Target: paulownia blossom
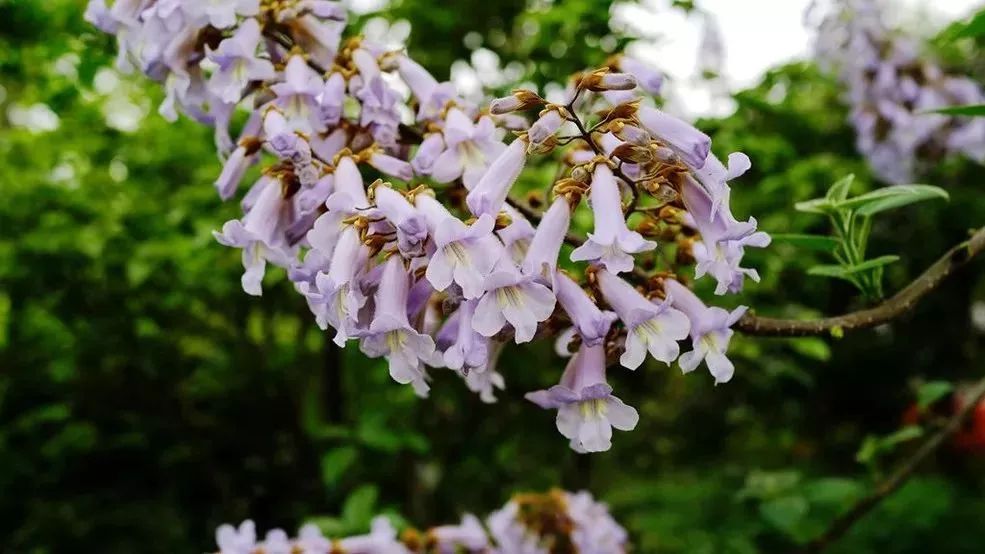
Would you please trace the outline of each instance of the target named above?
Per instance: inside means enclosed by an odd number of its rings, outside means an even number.
[[[341,347],[356,339],[366,356],[386,359],[391,377],[424,397],[431,381],[453,374],[485,402],[494,402],[511,374],[496,362],[508,345],[563,336],[561,356],[574,354],[556,387],[530,395],[541,405],[558,410],[558,429],[579,452],[607,450],[613,429],[632,430],[639,416],[612,393],[620,374],[606,371],[613,361],[635,370],[649,357],[691,371],[704,360],[718,383],[731,379],[734,365],[725,357],[732,326],[742,312],[706,306],[682,283],[693,268],[695,278],[713,277],[719,294],[737,292],[756,271],[742,266],[745,249],[769,244],[752,217],[742,221],[732,213],[730,182],[751,167],[749,157],[734,152],[724,164],[711,153],[710,138],[694,126],[656,108],[649,97],[661,88],[662,74],[635,59],[617,54],[602,68],[573,75],[555,104],[531,90],[519,90],[484,107],[465,100],[451,83],[438,81],[401,48],[389,48],[358,36],[347,37],[344,4],[325,0],[274,2],[251,0],[168,1],[156,0],[94,1],[87,7],[87,19],[118,38],[121,67],[138,68],[165,88],[164,115],[185,115],[214,128],[214,142],[224,163],[213,184],[223,200],[238,199],[244,215],[223,225],[214,235],[221,244],[241,251],[245,292],[260,295],[268,263],[282,268],[322,329]],[[511,552],[515,543],[538,553],[543,545],[500,515],[491,541],[475,518],[430,533],[437,548]],[[620,552],[625,538],[614,526],[594,525],[589,501],[584,512],[572,510],[573,539],[585,553]],[[406,548],[382,522],[368,535],[332,543],[332,548],[355,552]],[[263,541],[268,551],[324,552],[325,538],[307,527],[296,540],[275,532]],[[233,553],[258,546],[254,530],[222,528],[219,547]],[[261,175],[245,192],[239,187],[253,165]],[[689,339],[693,350],[680,356],[680,345]]]
[[[602,346],[590,346],[586,344],[571,358],[559,384],[549,389],[528,393],[527,398],[544,409],[557,409],[556,427],[564,437],[570,440],[572,448],[581,452],[598,452],[607,450],[611,447],[612,427],[626,432],[634,429],[639,419],[637,411],[612,394],[613,390],[607,383],[605,373],[605,353]]]
[[[816,56],[824,69],[836,74],[846,89],[845,100],[851,109],[850,120],[857,134],[857,148],[867,158],[875,173],[890,184],[908,183],[947,156],[960,155],[985,164],[985,119],[930,113],[939,108],[985,104],[985,92],[979,84],[965,76],[950,73],[925,54],[913,38],[887,25],[887,7],[880,0],[842,0],[823,13],[818,5],[813,6],[812,13],[822,13],[817,26]]]
[[[577,552],[587,554],[625,554],[629,548],[627,532],[611,516],[606,505],[596,501],[589,492],[572,493],[558,490],[542,494],[518,494],[500,509],[493,512],[484,521],[472,514],[465,513],[458,524],[443,525],[422,531],[407,528],[401,534],[385,515],[373,518],[369,534],[328,538],[313,523],[302,526],[295,539],[279,528],[268,531],[262,541],[258,540],[255,523],[249,519],[237,527],[223,525],[216,530],[218,554],[514,554],[549,554],[557,544],[570,545]],[[555,525],[543,526],[542,521],[552,521]]]

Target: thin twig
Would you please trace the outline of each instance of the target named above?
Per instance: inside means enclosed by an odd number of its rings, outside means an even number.
[[[985,377],[969,392],[968,401],[955,415],[950,418],[944,427],[923,443],[913,456],[900,465],[890,477],[875,487],[871,493],[860,500],[846,512],[834,520],[824,532],[801,549],[796,551],[800,554],[818,554],[841,538],[858,522],[882,501],[900,488],[915,473],[919,466],[944,445],[946,441],[956,433],[973,412],[977,406],[985,397]]]
[[[812,320],[791,320],[760,317],[750,312],[736,324],[735,329],[747,335],[782,337],[794,337],[828,335],[839,335],[843,332],[871,328],[884,324],[904,315],[914,308],[922,298],[938,288],[942,281],[966,265],[985,250],[985,227],[974,232],[968,240],[953,248],[907,286],[891,298],[874,307],[839,316]]]
[[[575,124],[582,138],[595,153],[597,155],[605,155],[603,149],[597,144],[592,135],[592,131],[587,130],[575,111],[574,106],[575,101],[573,99],[566,107],[571,117],[568,119]],[[632,192],[632,199],[624,211],[625,214],[630,214],[634,212],[639,200],[639,188],[636,182],[625,175],[620,166],[613,169],[613,174],[628,184]]]

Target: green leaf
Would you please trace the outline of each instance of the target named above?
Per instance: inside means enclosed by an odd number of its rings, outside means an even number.
[[[759,506],[760,515],[770,524],[787,535],[794,535],[799,525],[807,514],[809,509],[809,505],[806,499],[800,496],[786,496],[764,502]]]
[[[896,255],[888,255],[868,260],[854,266],[847,268],[849,273],[852,274],[871,270],[884,267],[900,260],[900,257]]]
[[[916,426],[907,426],[889,435],[880,437],[870,436],[865,439],[862,446],[856,454],[856,460],[864,464],[869,464],[873,462],[881,455],[891,452],[899,445],[923,436],[924,432],[923,428]]]
[[[985,35],[985,9],[972,16],[970,20],[957,22],[949,26],[941,36],[944,40],[951,41],[967,38],[973,38]]]
[[[844,478],[824,478],[807,484],[804,488],[804,494],[811,504],[825,505],[843,507],[849,505],[861,495],[864,489],[858,481]]]
[[[985,104],[980,104],[974,105],[955,106],[930,110],[923,113],[933,113],[956,116],[985,117]]]
[[[843,279],[851,281],[850,273],[846,266],[836,265],[820,265],[809,268],[807,272],[808,275],[815,276],[833,278]]]
[[[351,467],[356,461],[358,453],[354,447],[348,446],[333,449],[325,454],[321,460],[321,470],[323,483],[329,487],[335,487],[343,476]]]
[[[808,275],[817,276],[843,279],[853,281],[853,276],[859,273],[876,269],[899,261],[900,257],[895,255],[889,255],[865,261],[859,264],[853,266],[835,265],[826,265],[816,266],[808,269]]]
[[[827,215],[834,213],[835,207],[833,203],[826,198],[820,198],[796,203],[794,206],[797,211]]]
[[[950,200],[948,193],[941,188],[927,185],[897,185],[876,190],[850,199],[841,203],[836,207],[856,210],[859,215],[867,216],[919,202],[936,199]]]
[[[850,174],[835,183],[828,191],[826,195],[826,199],[835,204],[846,200],[850,191],[851,187],[855,179],[855,174]]]
[[[313,524],[319,528],[325,536],[342,536],[346,534],[349,529],[348,525],[342,520],[338,518],[329,516],[314,516],[306,520],[306,523]]]
[[[917,391],[917,403],[920,410],[925,410],[941,399],[950,394],[954,389],[953,384],[943,381],[933,381],[921,385]]]
[[[803,234],[772,234],[773,241],[787,243],[799,248],[824,252],[833,252],[842,242],[835,238],[826,236]]]
[[[355,490],[348,498],[343,505],[342,512],[342,519],[348,524],[353,527],[367,527],[375,512],[376,504],[378,496],[378,491],[376,487],[372,485],[365,485]]]

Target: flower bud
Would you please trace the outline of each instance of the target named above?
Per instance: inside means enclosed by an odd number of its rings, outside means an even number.
[[[544,105],[546,101],[534,92],[527,90],[519,89],[514,91],[511,96],[495,99],[490,105],[490,113],[494,115],[502,115],[517,111],[521,111]]]

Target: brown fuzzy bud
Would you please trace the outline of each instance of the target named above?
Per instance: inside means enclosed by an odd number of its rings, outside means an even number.
[[[543,106],[547,101],[532,91],[521,89],[517,89],[509,96],[493,100],[489,108],[490,113],[494,115],[502,115],[518,111],[522,111],[537,107]]]

